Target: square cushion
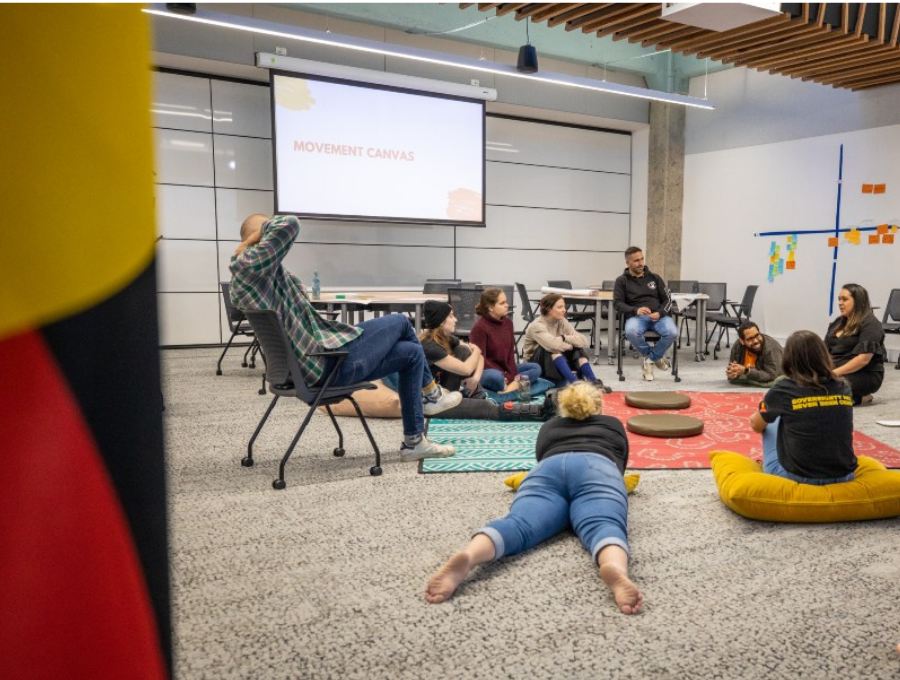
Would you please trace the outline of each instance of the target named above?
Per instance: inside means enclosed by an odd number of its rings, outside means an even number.
[[[364,416],[380,418],[401,418],[399,394],[385,386],[381,380],[375,380],[376,390],[366,389],[354,391],[353,397],[359,405]],[[335,416],[358,417],[351,402],[346,399],[330,407]],[[327,413],[324,406],[320,406],[319,411]]]
[[[711,451],[710,456],[711,465],[721,501],[735,512],[747,518],[779,522],[832,522],[887,518],[900,515],[900,471],[887,470],[884,465],[875,459],[859,455],[855,480],[848,482],[818,486],[802,484],[777,476],[763,473],[760,464],[740,454],[727,451]]]

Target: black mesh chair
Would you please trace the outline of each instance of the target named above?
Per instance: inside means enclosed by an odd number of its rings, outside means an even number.
[[[671,293],[695,294],[699,292],[698,288],[699,282],[691,280],[668,280],[667,285]],[[684,314],[675,307],[673,310],[673,317],[679,326],[679,336],[677,341],[680,348],[681,342],[681,331],[685,328],[685,324],[681,322]],[[687,345],[690,346],[690,331],[688,327],[688,334]],[[693,318],[697,318],[695,314]]]
[[[537,314],[537,303],[532,301],[529,297],[525,285],[518,282],[514,284],[518,292],[520,300],[522,320],[526,322],[522,330],[515,333],[516,339],[516,349],[517,361],[519,357],[519,345],[527,330]]]
[[[221,365],[225,355],[237,336],[252,338],[252,341],[245,352],[241,366],[255,368],[255,359],[260,347],[254,335],[254,331],[246,320],[244,313],[233,305],[230,299],[230,282],[220,282],[220,286],[227,319],[231,333],[230,337],[217,363],[216,375],[222,375]]]
[[[426,279],[423,288],[423,294],[446,294],[449,287],[459,287],[461,281],[458,279]]]
[[[468,338],[472,328],[478,317],[475,311],[475,308],[481,297],[482,289],[474,288],[449,288],[448,293],[449,302],[457,319],[457,327],[455,333],[458,337]]]
[[[325,376],[321,386],[309,386],[303,379],[298,361],[288,337],[275,312],[271,310],[259,311],[245,310],[245,316],[253,329],[266,357],[267,365],[266,379],[271,393],[275,395],[248,443],[247,456],[241,460],[244,467],[252,467],[254,463],[252,447],[255,441],[280,397],[295,397],[308,405],[309,409],[301,425],[281,460],[278,478],[273,481],[273,488],[280,490],[286,487],[284,471],[287,462],[318,406],[324,406],[338,434],[338,447],[333,450],[334,455],[340,457],[345,454],[343,434],[330,407],[346,398],[352,403],[375,452],[375,465],[368,470],[374,477],[382,474],[380,451],[357,403],[352,396],[353,392],[363,389],[376,389],[375,385],[369,381],[343,386],[331,386],[337,371],[349,352],[331,351],[314,352],[309,356],[333,357],[337,360]]]
[[[625,381],[623,366],[624,349],[626,340],[625,333],[625,314],[621,312],[617,312],[618,334],[617,371],[619,381]],[[678,343],[676,339],[672,344],[672,353],[671,370],[674,378],[674,382],[682,382],[678,372],[678,362],[677,355]],[[645,340],[651,343],[658,342],[661,336],[654,331],[648,330],[644,335]],[[640,357],[639,353],[633,352],[636,356]]]
[[[709,322],[711,314],[726,312],[725,302],[727,297],[727,283],[713,283],[699,282],[695,292],[701,294],[706,294],[708,298],[706,305],[706,318]],[[697,308],[693,305],[681,312],[681,325],[679,331],[679,346],[681,334],[684,330],[687,330],[687,346],[690,346],[690,322],[695,321],[697,317]],[[698,343],[702,339],[696,339]],[[708,349],[704,353],[709,354]],[[706,338],[708,344],[709,337]]]
[[[586,322],[590,323],[590,338],[594,339],[595,331],[594,327],[595,319],[595,313],[593,308],[593,304],[585,303],[574,303],[567,306],[567,319],[578,332],[585,332],[584,329],[578,328],[578,325]],[[563,289],[573,289],[571,281],[567,280],[548,280],[548,287]]]
[[[758,287],[757,285],[747,286],[741,304],[726,300],[725,304],[732,308],[733,315],[714,313],[707,316],[707,320],[711,321],[715,324],[710,335],[715,333],[716,328],[720,329],[713,352],[713,357],[717,360],[717,353],[721,348],[720,344],[722,335],[726,334],[726,347],[730,347],[728,334],[729,330],[737,330],[742,322],[750,318],[755,297]]]
[[[891,289],[883,317],[882,326],[885,333],[900,333],[900,289]],[[900,353],[898,353],[898,360],[895,369],[900,370]]]

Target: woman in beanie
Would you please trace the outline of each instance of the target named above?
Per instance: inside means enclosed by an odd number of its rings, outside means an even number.
[[[516,364],[515,355],[515,340],[513,323],[508,315],[509,308],[505,293],[499,288],[489,288],[484,290],[475,311],[481,317],[473,326],[469,336],[472,344],[479,347],[484,357],[484,369],[481,380],[482,388],[498,393],[506,393],[519,389],[515,377],[520,374],[526,376],[533,385],[541,375],[540,365],[533,363]]]
[[[585,339],[566,319],[566,306],[562,295],[551,293],[544,296],[539,302],[540,316],[531,323],[526,330],[523,350],[523,354],[526,359],[541,366],[543,376],[554,383],[565,381],[572,384],[578,380],[576,373],[589,382],[596,382],[585,348],[587,344]]]
[[[447,419],[522,420],[545,420],[552,415],[552,401],[546,400],[543,405],[517,404],[510,403],[499,405],[486,399],[486,395],[480,384],[485,361],[479,347],[462,342],[455,334],[457,320],[450,305],[440,301],[427,301],[424,306],[423,317],[424,330],[419,337],[426,359],[437,383],[451,392],[461,391],[464,397],[458,406],[442,413],[441,417]]]
[[[427,583],[425,598],[430,604],[448,600],[475,566],[524,552],[568,528],[576,533],[598,569],[600,577],[610,590],[620,611],[625,614],[636,614],[642,606],[644,596],[628,576],[627,494],[623,478],[629,452],[627,436],[621,422],[613,416],[601,415],[603,392],[591,384],[579,382],[564,389],[558,394],[560,417],[550,419],[541,428],[536,441],[537,464],[523,480],[506,517],[489,523],[476,532],[466,548],[452,555]]]

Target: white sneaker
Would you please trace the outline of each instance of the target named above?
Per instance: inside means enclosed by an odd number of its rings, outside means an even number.
[[[671,364],[669,360],[664,356],[655,362],[655,366],[661,370],[667,371],[671,369]]]
[[[642,368],[643,378],[646,381],[654,381],[654,362],[648,357],[643,360]]]
[[[453,408],[457,406],[461,403],[463,397],[460,392],[452,392],[441,387],[441,397],[436,401],[431,402],[426,400],[423,407],[423,412],[425,416],[432,417],[442,412]]]
[[[400,450],[401,461],[416,461],[428,458],[441,458],[453,456],[456,452],[455,446],[436,443],[423,436],[421,441],[414,447],[408,446],[404,441],[401,445]]]

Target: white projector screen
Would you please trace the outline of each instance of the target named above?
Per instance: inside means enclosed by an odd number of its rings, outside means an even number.
[[[485,148],[485,102],[307,75],[272,73],[273,142],[275,151],[276,211],[306,218],[484,226]]]

